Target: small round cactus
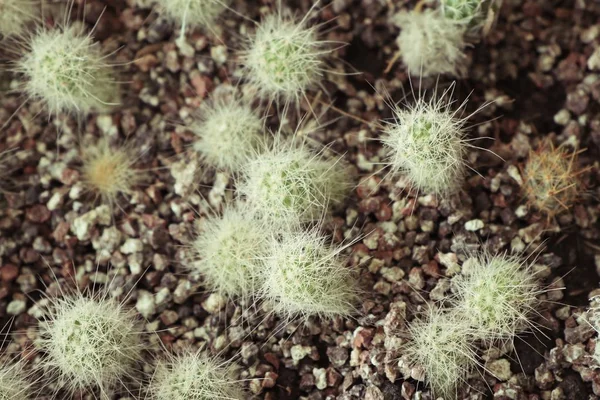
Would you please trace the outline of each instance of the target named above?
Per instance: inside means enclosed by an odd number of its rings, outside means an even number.
[[[451,110],[450,88],[440,98],[429,101],[419,98],[416,104],[405,109],[397,107],[393,110],[394,120],[387,124],[382,141],[389,153],[388,161],[392,174],[404,173],[417,190],[440,195],[445,195],[453,193],[460,189],[466,173],[466,165],[465,156],[468,145],[464,138],[464,126],[467,120],[456,117],[457,111]]]
[[[263,135],[264,125],[263,121],[248,104],[238,100],[222,100],[215,102],[204,108],[190,128],[197,138],[193,148],[202,156],[205,163],[215,168],[237,172],[249,159],[253,155],[258,153],[265,148],[266,137]]]
[[[581,187],[580,176],[582,172],[577,167],[577,153],[571,153],[563,146],[556,148],[550,141],[541,144],[536,151],[531,151],[522,172],[524,180],[523,185],[523,190],[530,205],[552,218],[564,211],[568,211],[580,195]]]
[[[247,398],[239,382],[236,378],[235,367],[201,352],[189,352],[183,355],[173,356],[165,361],[159,361],[149,389],[149,400],[201,400],[214,399],[241,400]]]
[[[33,397],[33,383],[28,380],[28,376],[24,373],[22,362],[11,362],[9,363],[3,363],[0,367],[0,400],[27,400]]]
[[[214,24],[218,18],[227,8],[229,0],[158,0],[159,12],[174,22],[181,25],[184,30],[186,26],[193,27],[207,28]]]
[[[82,165],[81,169],[83,181],[86,188],[101,198],[103,202],[114,205],[119,195],[130,194],[133,192],[135,186],[142,182],[145,177],[142,171],[133,168],[136,158],[131,147],[127,146],[119,148],[113,148],[110,144],[107,138],[101,138],[95,144],[82,148]]]
[[[444,17],[452,20],[469,23],[481,13],[482,5],[486,0],[440,0],[440,8]]]
[[[2,0],[0,3],[0,35],[5,36],[18,35],[22,33],[28,24],[36,19],[38,15],[39,4],[35,1],[21,0]]]
[[[322,153],[315,153],[305,146],[293,144],[276,144],[267,152],[254,158],[243,167],[241,180],[237,186],[239,192],[261,213],[272,220],[308,222],[317,220],[324,216],[329,208],[342,202],[351,187],[351,177],[349,171],[340,159],[329,159]]]
[[[83,115],[93,111],[99,111],[106,110],[118,103],[119,99],[118,85],[114,75],[113,67],[108,64],[99,44],[95,42],[89,34],[84,33],[82,29],[74,25],[61,28],[49,29],[42,29],[32,38],[27,51],[18,64],[17,70],[23,74],[25,78],[24,89],[30,99],[43,100],[50,114],[65,112],[72,114]]]
[[[283,17],[280,13],[267,16],[257,28],[255,35],[251,40],[243,57],[246,77],[259,91],[261,97],[271,100],[288,102],[296,102],[304,95],[305,91],[317,85],[323,74],[324,66],[323,56],[326,52],[326,43],[318,40],[316,27],[305,27],[305,19],[298,23],[292,19]]]
[[[402,28],[397,40],[400,53],[409,73],[425,77],[446,74],[458,76],[462,75],[465,65],[466,57],[463,52],[466,45],[464,37],[466,27],[462,24],[444,17],[439,10],[428,9],[421,12],[414,11],[410,12],[400,12],[395,17],[395,23]]]
[[[450,398],[457,398],[457,391],[477,365],[477,357],[475,348],[468,339],[470,330],[469,324],[456,314],[431,307],[423,318],[412,322],[408,328],[410,339],[402,349],[403,353],[402,360],[406,359],[410,368],[421,369],[425,372],[425,381],[429,384],[432,391],[436,397]]]
[[[131,375],[132,368],[140,358],[142,349],[139,333],[140,327],[133,311],[127,309],[119,302],[105,296],[85,297],[83,293],[52,300],[48,318],[40,322],[40,336],[39,345],[46,354],[42,366],[57,374],[58,384],[70,392],[88,388],[98,388],[105,398],[125,377]]]
[[[311,316],[328,318],[339,315],[346,316],[354,312],[359,292],[358,283],[355,271],[345,265],[346,260],[341,254],[346,247],[327,246],[327,237],[321,235],[317,227],[305,232],[299,228],[286,230],[279,235],[274,235],[271,240],[268,255],[265,259],[264,286],[261,292],[261,297],[273,306],[274,312],[289,320],[298,317],[305,319]]]
[[[534,273],[526,262],[518,257],[505,254],[494,256],[483,254],[468,259],[463,265],[462,273],[454,278],[452,282],[455,294],[454,305],[457,312],[468,320],[472,329],[471,335],[474,339],[489,342],[500,340],[512,341],[516,334],[520,333],[531,325],[530,319],[536,312],[536,308],[539,304],[538,295],[543,292]]]
[[[268,227],[246,207],[240,206],[227,206],[221,216],[212,216],[203,220],[198,235],[192,244],[196,259],[190,268],[204,274],[206,287],[228,296],[239,296],[244,298],[255,293],[260,287],[264,259],[266,255]]]

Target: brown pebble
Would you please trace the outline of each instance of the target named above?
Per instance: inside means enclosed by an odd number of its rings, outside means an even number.
[[[50,219],[51,213],[46,206],[41,204],[37,204],[29,208],[26,212],[26,218],[30,221],[36,223],[44,223]]]
[[[6,264],[1,267],[0,271],[0,275],[3,282],[9,282],[15,280],[19,273],[19,268],[16,266],[12,264]]]

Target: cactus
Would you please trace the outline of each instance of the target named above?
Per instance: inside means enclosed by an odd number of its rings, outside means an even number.
[[[78,27],[71,25],[63,28],[47,29],[42,29],[31,39],[28,50],[19,62],[17,70],[25,77],[24,90],[31,99],[42,100],[51,115],[63,112],[79,115],[84,115],[92,111],[101,111],[106,110],[119,103],[119,93],[117,81],[114,75],[113,66],[106,61],[107,57],[101,50],[99,43],[94,42],[91,36],[85,33]]]
[[[532,325],[530,321],[540,303],[538,297],[543,291],[534,272],[526,261],[518,257],[505,254],[494,256],[487,254],[482,254],[469,258],[463,265],[462,273],[452,280],[455,296],[453,302],[457,312],[469,321],[471,326],[473,339],[491,343],[498,341],[512,341],[517,334],[522,332]]]
[[[158,0],[159,13],[163,15],[172,21],[182,26],[182,32],[187,27],[198,27],[208,29],[212,28],[218,18],[227,8],[229,0]]]
[[[40,321],[40,334],[39,345],[46,354],[41,365],[57,375],[58,384],[70,392],[91,388],[98,388],[104,398],[126,377],[131,375],[132,369],[141,356],[140,327],[133,311],[125,308],[121,303],[105,296],[85,297],[82,293],[52,300],[47,319]]]
[[[214,102],[203,109],[190,128],[197,138],[193,148],[202,156],[205,163],[215,168],[224,169],[234,172],[239,171],[244,164],[249,160],[251,156],[260,153],[266,146],[266,139],[262,133],[264,128],[264,122],[248,104],[239,100],[223,100]]]
[[[326,48],[326,42],[319,41],[317,37],[317,29],[313,27],[306,27],[306,18],[299,22],[284,17],[279,13],[267,16],[257,28],[255,35],[251,39],[243,56],[246,77],[259,91],[261,97],[273,101],[296,102],[305,95],[305,91],[316,86],[323,75],[324,64],[323,55],[327,53]]]
[[[536,151],[531,151],[522,171],[524,180],[522,188],[529,205],[547,215],[549,219],[554,217],[564,211],[568,211],[580,194],[582,185],[579,177],[584,171],[577,169],[577,153],[568,151],[564,146],[556,147],[549,141],[541,144]]]
[[[35,21],[38,15],[39,4],[35,1],[23,0],[2,0],[0,3],[0,35],[4,36],[21,35],[29,22]]]
[[[131,194],[136,186],[144,180],[145,176],[142,171],[133,168],[137,158],[133,153],[133,148],[129,146],[125,146],[120,148],[113,148],[110,144],[107,138],[101,138],[96,143],[82,149],[82,165],[81,169],[83,181],[86,188],[101,198],[103,202],[107,203],[111,206],[115,204],[119,195],[127,194]]]
[[[149,400],[203,400],[214,399],[241,400],[246,398],[244,391],[235,376],[235,367],[210,356],[202,352],[188,352],[182,355],[172,356],[166,360],[159,361],[149,388]]]
[[[466,174],[466,165],[465,156],[468,145],[464,138],[465,134],[464,129],[466,119],[456,117],[457,111],[451,109],[451,97],[454,86],[450,86],[439,99],[428,101],[421,97],[417,99],[416,104],[405,109],[397,107],[393,110],[394,120],[387,124],[382,141],[389,154],[387,162],[393,175],[401,173],[405,174],[417,190],[440,195],[446,195],[456,192],[461,186]]]
[[[264,259],[266,255],[267,239],[269,227],[246,207],[240,206],[229,206],[223,211],[222,216],[212,216],[204,220],[197,236],[192,245],[195,255],[195,262],[191,265],[191,269],[200,271],[205,276],[205,285],[209,288],[228,296],[238,296],[245,298],[255,293],[260,287]]]
[[[346,247],[328,246],[326,237],[319,233],[318,226],[308,231],[304,231],[299,228],[293,228],[271,238],[267,257],[265,258],[264,285],[260,297],[271,304],[275,312],[288,320],[299,317],[303,319],[313,316],[328,318],[339,315],[346,316],[354,312],[359,293],[357,277],[355,271],[345,265],[346,261],[342,254]]]
[[[320,219],[332,207],[342,202],[351,186],[351,177],[348,170],[340,159],[332,159],[325,157],[322,152],[316,153],[304,145],[291,143],[278,144],[265,153],[254,158],[243,167],[241,179],[237,186],[239,193],[243,196],[261,213],[268,218],[279,221],[293,221],[308,222]]]
[[[403,356],[402,360],[408,360],[409,367],[416,370],[423,369],[425,381],[429,384],[434,396],[452,399],[457,398],[457,391],[477,365],[476,349],[469,339],[471,328],[462,316],[458,314],[431,307],[427,311],[423,318],[413,321],[408,328],[409,340],[402,348]]]
[[[397,39],[397,42],[402,59],[409,73],[420,75],[424,77],[445,74],[459,76],[463,74],[465,67],[466,57],[463,52],[466,46],[464,36],[466,27],[460,23],[444,17],[440,11],[428,9],[421,12],[414,11],[398,13],[394,18],[394,22],[401,28],[401,32]]]

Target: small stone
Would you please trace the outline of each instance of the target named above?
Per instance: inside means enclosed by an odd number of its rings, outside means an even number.
[[[143,244],[141,240],[133,238],[128,238],[125,242],[120,248],[121,253],[126,254],[140,253],[143,249]]]
[[[561,109],[559,112],[554,115],[554,122],[560,125],[565,126],[570,120],[571,119],[569,111],[566,109]]]
[[[486,364],[486,370],[500,381],[505,381],[509,380],[512,374],[510,367],[510,362],[505,359],[498,359]]]
[[[214,60],[217,65],[221,65],[225,63],[227,60],[227,47],[223,45],[219,45],[217,46],[212,46],[210,51],[212,59]]]
[[[170,310],[166,310],[161,313],[160,318],[162,322],[165,326],[170,326],[174,324],[179,318],[179,317],[176,311]]]
[[[36,223],[44,223],[50,219],[51,213],[46,206],[41,204],[38,204],[26,210],[26,218],[30,221]]]
[[[485,226],[485,224],[482,220],[478,219],[474,219],[474,220],[467,221],[465,224],[465,229],[468,231],[477,231],[481,229]]]
[[[71,230],[80,241],[89,240],[91,236],[91,229],[97,224],[105,225],[106,226],[111,224],[111,214],[110,209],[107,205],[103,205],[86,213],[74,220],[71,226]]]
[[[324,368],[314,368],[313,370],[313,374],[315,378],[315,386],[320,390],[324,390],[327,386],[326,373],[326,369]]]
[[[19,315],[23,313],[26,309],[26,302],[20,299],[17,299],[12,301],[7,305],[6,312],[11,315]]]
[[[224,307],[226,303],[226,299],[218,293],[213,293],[202,303],[202,307],[211,314],[216,314]]]
[[[290,350],[290,354],[294,362],[298,362],[304,358],[312,352],[312,348],[309,346],[297,345],[293,345]]]
[[[7,265],[3,265],[0,269],[0,276],[3,282],[10,282],[17,278],[19,274],[19,268],[16,266],[12,264],[5,264]]]
[[[520,185],[524,184],[523,183],[523,180],[520,173],[518,169],[515,165],[510,165],[507,169],[507,171],[508,175]]]
[[[199,181],[200,168],[196,159],[190,160],[181,160],[171,165],[171,174],[175,180],[174,189],[175,193],[183,197],[185,197],[195,192]]]
[[[155,299],[153,294],[147,291],[143,290],[138,290],[138,296],[136,304],[136,308],[141,315],[147,319],[151,316],[156,313],[156,308]]]

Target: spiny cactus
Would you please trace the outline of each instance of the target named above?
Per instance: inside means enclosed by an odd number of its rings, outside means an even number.
[[[422,11],[400,12],[394,18],[394,22],[401,28],[401,32],[397,39],[401,57],[409,73],[426,77],[447,74],[458,76],[463,75],[466,59],[464,52],[466,45],[464,37],[466,27],[462,24],[447,18],[438,10],[427,9]]]
[[[483,28],[484,35],[490,30],[496,19],[502,2],[502,0],[440,0],[440,9],[444,17],[465,25],[471,33],[479,31],[479,28]]]
[[[22,33],[28,24],[36,19],[39,13],[39,2],[26,0],[2,0],[0,3],[0,35],[5,36],[18,35]]]
[[[541,144],[537,150],[531,151],[522,171],[524,180],[523,185],[523,191],[530,205],[546,214],[548,218],[552,218],[564,211],[568,211],[581,194],[581,186],[580,176],[584,171],[578,169],[577,160],[577,152],[569,152],[564,146],[556,147],[549,141]]]
[[[239,382],[236,378],[235,366],[224,362],[199,351],[197,352],[188,352],[182,355],[172,356],[166,360],[159,361],[149,389],[149,400],[203,400],[214,399],[241,400],[247,398]]]
[[[187,26],[194,28],[197,27],[207,29],[214,25],[219,16],[227,9],[230,0],[158,0],[158,9],[161,14],[176,23],[181,25],[184,32]]]
[[[400,363],[407,359],[408,368],[423,369],[425,380],[429,385],[434,395],[446,399],[453,399],[457,397],[457,391],[477,365],[476,349],[469,340],[470,327],[460,315],[431,307],[422,318],[412,322],[409,327],[409,340],[402,348],[403,356]]]
[[[256,34],[251,38],[247,48],[243,55],[243,61],[245,68],[245,75],[251,84],[257,88],[262,98],[287,103],[296,102],[305,95],[305,91],[316,86],[321,78],[325,67],[323,57],[327,52],[327,42],[320,41],[317,36],[317,27],[306,27],[306,18],[298,22],[290,18],[285,17],[280,13],[269,15],[257,26]]]
[[[135,155],[131,146],[125,146],[117,148],[111,146],[107,137],[102,137],[94,144],[87,146],[82,149],[82,165],[81,169],[83,181],[86,188],[101,198],[103,202],[107,203],[111,206],[115,204],[119,195],[127,194],[131,194],[136,186],[144,180],[145,176],[143,172],[133,167],[138,157]]]
[[[453,88],[453,84],[439,99],[433,98],[429,102],[420,96],[415,104],[404,109],[397,106],[393,111],[394,120],[386,124],[382,141],[389,153],[387,161],[390,167],[392,175],[401,173],[406,175],[416,190],[441,195],[446,195],[457,191],[462,185],[466,172],[465,154],[469,146],[464,138],[465,134],[464,127],[467,120],[456,116],[462,106],[456,111],[451,109]]]
[[[3,362],[0,368],[0,400],[27,400],[33,398],[34,393],[33,384],[29,379],[30,377],[23,371],[23,362]]]
[[[119,103],[119,92],[113,66],[107,62],[107,56],[102,51],[98,42],[94,42],[90,34],[84,33],[82,29],[73,25],[48,29],[42,28],[31,39],[26,52],[18,64],[17,69],[25,78],[23,88],[30,99],[42,100],[51,115],[63,112],[79,115],[83,115],[93,111],[106,110]]]
[[[195,261],[190,266],[192,270],[197,270],[205,276],[205,284],[208,288],[229,296],[238,296],[245,298],[255,293],[261,286],[262,276],[267,248],[267,236],[271,229],[246,206],[226,206],[221,216],[211,216],[203,220],[198,235],[191,245],[195,255]]]
[[[241,179],[237,186],[239,193],[247,199],[249,203],[265,216],[272,220],[309,222],[320,219],[330,207],[340,204],[345,197],[351,186],[351,176],[348,169],[340,159],[332,159],[327,157],[321,152],[313,152],[307,145],[292,143],[282,143],[278,141],[270,150],[254,158],[243,167]]]
[[[40,322],[40,338],[38,344],[45,353],[41,366],[57,376],[58,384],[70,392],[90,388],[98,388],[104,399],[126,376],[132,376],[132,369],[140,358],[142,349],[140,337],[140,327],[133,311],[128,309],[114,299],[103,296],[87,297],[80,293],[51,300],[51,304],[46,318]]]
[[[194,144],[194,148],[202,157],[205,162],[212,167],[237,172],[249,159],[252,155],[260,153],[266,146],[266,138],[263,134],[264,126],[263,120],[256,113],[246,101],[232,100],[218,100],[205,107],[198,115],[195,122],[191,125],[190,129],[196,135],[197,140]]]
[[[458,313],[468,320],[472,329],[471,334],[475,340],[482,340],[489,343],[497,341],[512,341],[516,334],[520,333],[532,326],[531,318],[537,313],[537,309],[540,303],[538,297],[543,291],[536,276],[527,260],[512,255],[504,254],[494,256],[485,253],[469,258],[463,265],[462,273],[458,275],[452,280],[455,296],[453,303]]]
[[[346,258],[341,255],[346,247],[329,246],[326,239],[316,227],[308,231],[296,227],[272,236],[265,261],[264,286],[261,292],[261,297],[272,305],[275,312],[288,320],[299,317],[304,319],[313,316],[328,318],[338,315],[347,316],[354,312],[359,293],[357,277],[355,271],[346,266]]]

